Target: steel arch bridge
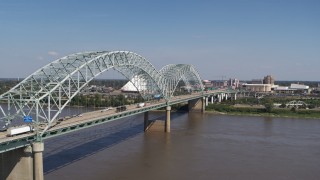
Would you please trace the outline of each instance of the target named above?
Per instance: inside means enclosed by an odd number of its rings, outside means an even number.
[[[184,82],[186,86],[199,89],[203,91],[204,88],[199,74],[192,65],[180,64],[174,64],[165,66],[159,71],[147,60],[141,56],[135,53],[127,51],[99,51],[97,52],[83,52],[70,55],[58,59],[39,69],[7,92],[0,96],[0,102],[6,102],[8,109],[3,109],[0,104],[0,123],[4,124],[4,129],[12,122],[19,118],[22,119],[29,116],[35,117],[35,122],[39,125],[43,125],[42,133],[46,131],[58,117],[61,112],[68,104],[89,82],[102,73],[110,69],[114,69],[120,73],[133,83],[143,98],[149,97],[155,94],[160,94],[168,103],[180,81]],[[140,79],[138,82],[132,79]]]
[[[298,107],[303,106],[307,107],[309,105],[302,101],[297,101],[293,100],[295,101],[291,101],[287,103],[286,102],[286,107]]]

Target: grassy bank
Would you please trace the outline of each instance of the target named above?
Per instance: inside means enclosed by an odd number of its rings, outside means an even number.
[[[264,108],[244,107],[235,107],[231,105],[219,104],[210,104],[206,107],[206,111],[218,112],[223,113],[237,115],[244,115],[263,116],[282,117],[303,118],[307,118],[320,119],[320,111],[315,110],[297,109],[293,110],[291,109],[279,108],[275,108],[268,112]]]

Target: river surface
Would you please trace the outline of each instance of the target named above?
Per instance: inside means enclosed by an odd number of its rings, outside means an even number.
[[[213,180],[320,180],[320,120],[260,117],[232,116],[224,115],[193,113],[172,113],[171,134],[160,132],[143,132],[143,119],[142,115],[135,116],[52,139],[45,141],[44,166],[46,180],[110,180],[130,180],[134,179],[141,180],[158,180],[162,179],[175,180]],[[165,119],[164,113],[159,112],[150,114],[150,119]]]

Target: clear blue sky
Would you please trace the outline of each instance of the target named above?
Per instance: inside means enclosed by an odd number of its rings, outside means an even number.
[[[84,51],[115,50],[127,50],[135,52],[143,56],[159,69],[166,64],[193,64],[199,71],[202,79],[219,79],[223,76],[233,77],[245,80],[261,78],[266,75],[271,74],[278,80],[309,80],[320,81],[320,0],[181,0],[86,0],[0,0],[0,78],[15,77],[25,77],[44,65],[63,56],[73,53]]]

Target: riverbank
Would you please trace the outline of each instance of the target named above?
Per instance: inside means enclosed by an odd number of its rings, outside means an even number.
[[[238,113],[232,112],[234,113],[228,112],[221,112],[210,110],[206,110],[206,113],[215,114],[224,115],[241,116],[245,116],[262,117],[269,117],[286,118],[291,118],[302,119],[300,118],[307,119],[319,119],[320,121],[320,117],[311,117],[303,115],[304,116],[300,115],[300,116],[295,114],[293,115],[282,115],[270,113],[262,113],[258,114],[246,113]]]
[[[293,109],[279,108],[275,108],[270,111],[271,112],[266,112],[265,108],[257,107],[256,108],[252,107],[248,108],[249,107],[236,107],[228,105],[220,104],[210,104],[210,105],[206,107],[206,112],[214,113],[219,114],[238,115],[241,116],[258,116],[273,117],[294,118],[299,118],[316,119],[320,119],[320,111],[318,110],[297,109],[291,110]]]

